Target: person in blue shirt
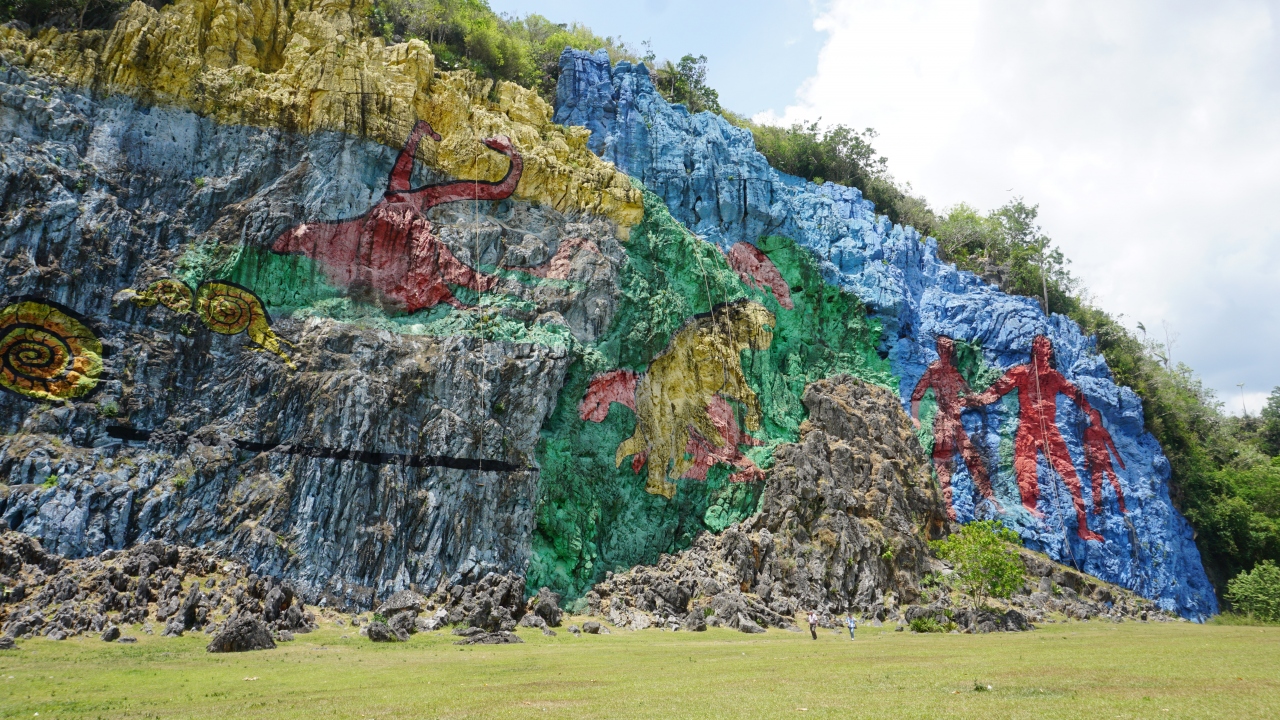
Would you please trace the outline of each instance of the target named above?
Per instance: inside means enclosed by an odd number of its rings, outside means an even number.
[[[854,640],[857,624],[855,618],[850,614],[846,614],[846,625],[850,635],[850,639]]]

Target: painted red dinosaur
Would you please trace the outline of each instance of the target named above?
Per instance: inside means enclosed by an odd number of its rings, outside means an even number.
[[[507,136],[497,136],[483,141],[486,146],[510,158],[509,170],[500,181],[453,181],[411,189],[410,183],[417,146],[424,135],[440,142],[440,137],[425,120],[416,123],[391,172],[385,197],[363,215],[343,220],[304,223],[287,230],[273,243],[272,250],[278,253],[302,254],[318,262],[330,281],[346,288],[368,288],[410,313],[444,302],[456,307],[463,307],[449,288],[450,284],[481,292],[493,289],[498,279],[478,272],[461,262],[435,234],[424,212],[443,203],[467,200],[500,200],[511,196],[519,183],[524,163]]]

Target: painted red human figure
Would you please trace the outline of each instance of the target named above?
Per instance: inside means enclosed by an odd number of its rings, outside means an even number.
[[[1103,426],[1100,412],[1089,406],[1086,411],[1091,423],[1084,429],[1083,442],[1085,455],[1092,479],[1093,511],[1095,515],[1101,512],[1102,483],[1104,476],[1108,479],[1116,493],[1119,508],[1122,514],[1126,512],[1123,492],[1111,461],[1113,454],[1121,469],[1125,469],[1125,464],[1110,435]]]
[[[1091,410],[1082,392],[1053,367],[1051,340],[1044,335],[1033,338],[1030,362],[1010,369],[995,383],[983,393],[965,398],[966,406],[975,407],[990,404],[1013,390],[1018,390],[1020,413],[1014,448],[1014,467],[1023,506],[1039,517],[1036,508],[1039,496],[1037,454],[1043,452],[1071,492],[1077,515],[1077,529],[1080,539],[1102,541],[1103,537],[1088,529],[1080,482],[1069,451],[1056,425],[1056,398],[1063,393],[1084,410]]]
[[[940,335],[936,338],[937,360],[930,364],[911,394],[911,416],[914,423],[919,426],[919,405],[928,389],[933,388],[937,407],[933,423],[934,441],[932,459],[945,499],[949,518],[955,521],[956,515],[952,502],[953,491],[950,483],[954,464],[954,455],[958,450],[976,484],[985,497],[995,501],[984,462],[968,436],[961,421],[961,414],[965,407],[962,397],[971,393],[971,388],[955,366],[954,355],[954,341],[949,337]]]
[[[391,171],[385,197],[366,213],[351,219],[303,223],[286,231],[273,243],[272,250],[278,253],[302,254],[320,263],[329,280],[346,288],[368,288],[401,306],[406,313],[443,303],[463,307],[450,290],[450,284],[481,292],[494,288],[498,279],[478,272],[461,262],[435,234],[425,212],[432,207],[449,202],[468,200],[500,200],[513,195],[522,174],[522,158],[505,135],[486,139],[484,145],[510,158],[507,174],[499,181],[454,181],[411,189],[410,182],[418,142],[426,135],[439,142],[441,138],[425,120],[417,122]]]

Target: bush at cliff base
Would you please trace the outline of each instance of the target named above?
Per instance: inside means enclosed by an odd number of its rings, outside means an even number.
[[[1236,611],[1267,622],[1280,622],[1280,569],[1270,560],[1260,562],[1252,571],[1243,572],[1228,582],[1227,596],[1233,604]]]
[[[938,555],[953,566],[956,585],[981,605],[987,597],[1007,598],[1024,585],[1024,567],[1017,552],[1009,543],[1020,545],[1019,536],[996,521],[978,521],[963,526],[960,531],[942,540],[931,543]]]

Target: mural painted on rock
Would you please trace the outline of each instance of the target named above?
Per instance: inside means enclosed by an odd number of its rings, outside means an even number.
[[[589,148],[657,193],[674,218],[709,243],[737,256],[738,266],[752,266],[755,254],[741,251],[745,243],[761,249],[783,236],[811,255],[822,281],[864,301],[883,332],[874,345],[895,377],[883,380],[921,422],[921,440],[931,453],[953,517],[962,522],[996,517],[1019,533],[1027,546],[1157,600],[1165,608],[1199,620],[1218,611],[1216,599],[1202,567],[1189,525],[1173,506],[1168,490],[1169,466],[1156,440],[1144,430],[1141,401],[1131,390],[1117,386],[1091,339],[1066,317],[1046,317],[1034,300],[1008,295],[937,258],[936,244],[907,227],[894,226],[853,188],[815,184],[776,172],[754,148],[751,134],[710,113],[693,114],[667,103],[653,88],[647,68],[622,62],[613,67],[605,54],[568,50],[562,55],[555,119],[591,130]]]
[[[84,318],[71,309],[41,298],[18,298],[0,310],[0,387],[24,397],[40,401],[65,401],[85,396],[95,388],[102,373],[103,346],[97,335],[88,327]]]

